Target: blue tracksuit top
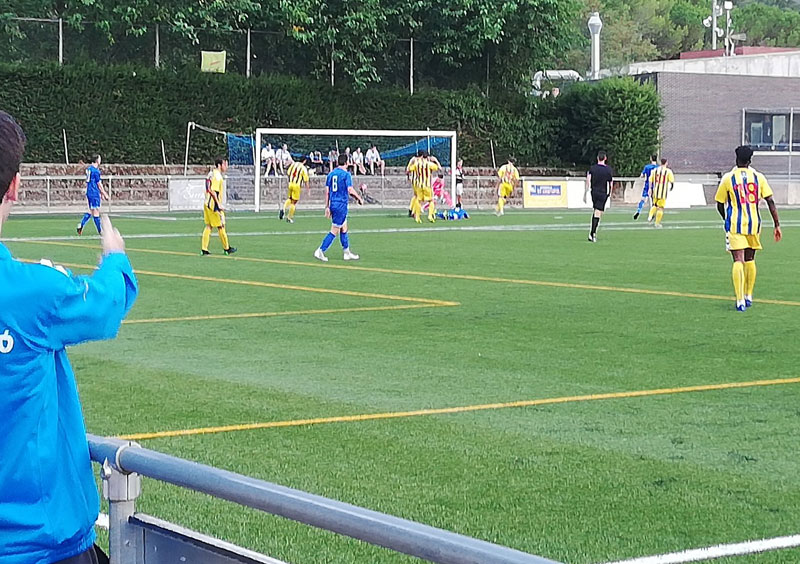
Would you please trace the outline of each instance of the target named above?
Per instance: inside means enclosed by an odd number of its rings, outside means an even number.
[[[50,564],[76,555],[90,548],[95,541],[94,525],[99,509],[99,499],[90,461],[85,428],[74,375],[65,352],[65,347],[92,340],[113,338],[138,294],[138,285],[128,258],[121,253],[107,255],[92,276],[77,276],[51,264],[29,264],[14,260],[6,247],[0,243],[0,561],[4,564]]]

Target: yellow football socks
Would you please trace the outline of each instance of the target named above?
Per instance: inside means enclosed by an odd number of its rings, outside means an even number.
[[[219,227],[218,229],[220,240],[222,244],[224,250],[230,249],[229,248],[229,243],[226,231],[224,227]]]
[[[428,219],[431,223],[435,221],[435,205],[434,200],[431,200],[429,206],[428,215]]]
[[[201,250],[208,251],[211,233],[211,226],[206,225],[204,230],[202,234],[202,243]]]
[[[648,222],[653,220],[653,218],[656,214],[658,208],[656,206],[652,206],[648,215]]]
[[[293,219],[296,210],[296,206],[291,200],[288,206],[288,217],[289,219]]]
[[[499,212],[503,212],[506,201],[504,197],[499,197],[497,205],[497,209]]]
[[[756,277],[757,270],[755,261],[748,261],[744,263],[744,293],[750,300],[752,298]]]
[[[283,209],[284,213],[287,213],[288,209],[289,210],[292,203],[292,201],[291,199],[287,199],[284,203],[283,205]]]
[[[734,262],[732,269],[732,277],[737,303],[742,302],[744,298],[745,283],[744,266],[743,262]]]
[[[416,221],[420,221],[421,208],[421,204],[418,198],[415,197],[413,201],[412,202],[413,207],[412,208],[413,215]]]
[[[663,209],[659,208],[658,209],[656,213],[655,220],[656,225],[660,225],[663,217],[664,211]]]

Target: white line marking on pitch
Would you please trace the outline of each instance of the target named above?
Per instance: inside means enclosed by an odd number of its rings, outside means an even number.
[[[704,548],[686,550],[673,553],[616,561],[608,564],[678,564],[708,560],[731,556],[739,556],[796,547],[800,546],[800,535],[786,536],[738,543],[718,545]]]
[[[587,224],[575,224],[504,225],[488,226],[407,227],[403,228],[367,229],[362,230],[352,229],[351,232],[358,235],[371,234],[418,233],[465,231],[476,232],[535,231],[581,231],[587,229]],[[324,234],[326,230],[305,230],[303,231],[272,231],[232,232],[235,237],[318,235]],[[11,237],[2,240],[9,242],[62,241],[97,240],[96,236],[87,237],[73,236],[44,236],[42,237]],[[200,237],[200,233],[169,233],[159,234],[151,233],[149,234],[126,234],[125,239],[155,239],[188,238]],[[674,223],[664,227],[668,230],[707,229],[721,229],[721,222],[715,221],[707,225],[702,222],[686,222],[682,224]],[[601,225],[605,231],[620,231],[649,230],[643,225],[632,225],[628,223],[607,223]],[[782,227],[800,227],[800,222],[792,221],[783,221]]]

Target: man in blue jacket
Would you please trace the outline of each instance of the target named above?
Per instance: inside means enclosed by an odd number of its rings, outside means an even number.
[[[65,351],[66,347],[86,341],[113,338],[137,296],[138,287],[120,235],[105,216],[102,234],[103,258],[92,276],[76,276],[44,259],[39,265],[15,261],[6,247],[0,243],[0,418],[3,422],[0,434],[0,561],[4,564],[96,564],[94,523],[99,511],[98,494],[92,470],[76,382]],[[0,231],[16,198],[20,182],[19,169],[25,142],[23,131],[9,114],[0,111]]]

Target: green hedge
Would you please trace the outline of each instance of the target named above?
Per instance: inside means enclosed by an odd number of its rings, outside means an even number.
[[[643,84],[630,77],[609,79],[594,83],[583,83],[576,85],[558,99],[557,108],[564,121],[558,152],[566,163],[591,163],[599,150],[605,150],[609,156],[609,162],[619,175],[638,175],[644,163],[649,161],[648,156],[656,152],[659,145],[658,133],[662,115],[659,98],[655,87],[648,83]]]
[[[259,127],[390,129],[456,129],[459,133],[459,153],[470,166],[491,164],[489,139],[493,140],[498,161],[513,153],[522,166],[556,166],[566,161],[586,165],[595,144],[601,142],[610,153],[641,163],[652,150],[651,136],[633,143],[632,135],[648,128],[656,135],[659,115],[652,110],[653,89],[625,81],[622,103],[606,86],[577,86],[555,102],[510,94],[487,98],[474,89],[458,91],[423,89],[411,96],[405,89],[377,88],[358,93],[308,80],[273,76],[246,77],[192,72],[176,73],[122,66],[48,66],[28,67],[0,66],[0,107],[16,116],[28,135],[27,162],[59,162],[63,160],[62,128],[68,133],[71,161],[99,152],[108,163],[161,163],[160,140],[164,140],[169,162],[183,161],[186,126],[188,120],[230,132],[250,132]],[[585,120],[594,115],[582,109],[598,104],[595,113],[620,125],[647,113],[647,127],[629,126],[620,137],[602,137],[603,128],[587,128]],[[190,161],[206,162],[225,149],[221,138],[210,135],[194,135]]]

